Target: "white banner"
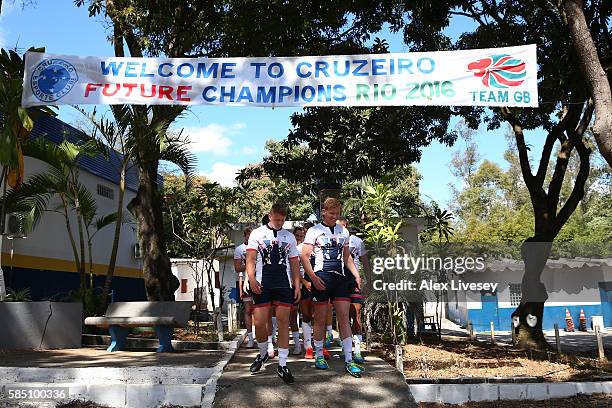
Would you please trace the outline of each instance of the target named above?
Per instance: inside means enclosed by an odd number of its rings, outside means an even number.
[[[536,45],[514,47],[440,52],[376,54],[314,57],[216,58],[179,59],[151,58],[84,57],[27,52],[22,106],[76,104],[181,104],[240,105],[270,107],[293,106],[397,106],[422,105],[500,106],[538,107]]]

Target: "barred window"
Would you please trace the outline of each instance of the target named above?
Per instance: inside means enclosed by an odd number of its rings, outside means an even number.
[[[113,200],[114,198],[114,191],[112,188],[105,186],[101,184],[97,184],[97,194],[100,196]]]
[[[519,283],[511,283],[509,284],[510,294],[510,298],[511,306],[518,306],[520,303],[522,295],[522,291],[521,284]]]

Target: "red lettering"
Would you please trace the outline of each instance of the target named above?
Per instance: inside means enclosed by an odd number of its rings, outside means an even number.
[[[149,98],[154,97],[156,93],[156,85],[151,85],[151,93],[150,95],[146,95],[145,92],[145,85],[143,84],[140,85],[141,95],[142,97]]]
[[[137,87],[139,85],[135,83],[124,83],[122,84],[123,88],[127,88],[128,90],[126,94],[126,97],[129,97],[131,94],[133,89]]]
[[[189,91],[193,88],[190,86],[181,85],[177,87],[177,100],[180,101],[189,101],[192,99],[188,96],[184,96],[188,93],[186,92]]]
[[[90,93],[91,92],[96,90],[97,88],[102,86],[102,84],[98,83],[88,83],[86,86],[84,97],[88,97]]]
[[[160,85],[159,88],[159,94],[158,99],[162,99],[165,95],[169,100],[173,100],[171,94],[173,90],[173,87]]]
[[[105,96],[113,96],[118,92],[121,87],[121,84],[105,84],[102,90],[102,94]],[[115,85],[114,93],[109,90],[111,85]]]

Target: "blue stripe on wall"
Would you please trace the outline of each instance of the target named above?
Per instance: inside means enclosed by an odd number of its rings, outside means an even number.
[[[70,291],[79,289],[80,283],[80,277],[78,273],[70,272],[63,272],[33,269],[3,267],[7,287],[14,290],[30,289],[32,300],[40,300],[52,298],[60,299],[66,296]],[[114,276],[112,282],[113,297],[114,301],[137,301],[146,300],[146,294],[143,278],[133,278]],[[94,277],[94,287],[103,287],[106,276],[98,275]]]
[[[561,330],[566,327],[565,319],[566,307],[573,319],[576,331],[578,329],[580,312],[583,308],[586,318],[587,329],[591,327],[591,315],[602,315],[602,308],[600,303],[596,305],[582,305],[560,306],[545,306],[544,311],[543,330],[553,330],[556,322]],[[490,331],[490,321],[495,319],[491,314],[481,309],[468,309],[468,320],[472,320],[475,331]],[[511,330],[511,315],[516,308],[498,308],[499,320],[499,330],[507,331]]]

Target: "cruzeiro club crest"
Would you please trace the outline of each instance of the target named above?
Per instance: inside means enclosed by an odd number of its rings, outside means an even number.
[[[474,72],[474,76],[482,78],[482,82],[486,87],[503,88],[518,86],[522,84],[526,75],[525,62],[520,59],[514,57],[506,54],[495,55],[472,62],[468,64],[467,69]]]
[[[53,102],[58,100],[70,92],[74,85],[78,80],[78,76],[75,67],[67,61],[53,58],[45,60],[40,63],[34,68],[31,78],[31,88],[34,96],[43,102]]]

